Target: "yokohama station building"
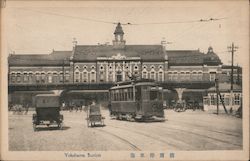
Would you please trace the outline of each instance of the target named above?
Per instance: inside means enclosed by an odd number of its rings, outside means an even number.
[[[166,42],[162,41],[159,45],[127,45],[124,36],[124,32],[119,22],[114,31],[114,39],[112,45],[79,45],[75,41],[72,51],[54,51],[49,54],[33,55],[15,54],[11,54],[8,59],[9,63],[9,88],[14,89],[9,92],[9,101],[20,103],[31,100],[30,98],[39,92],[39,90],[33,91],[15,91],[14,87],[20,86],[63,85],[71,84],[75,85],[94,84],[105,84],[129,80],[132,75],[143,78],[153,79],[160,83],[174,83],[178,85],[182,88],[186,89],[186,86],[180,86],[184,83],[202,82],[213,83],[216,77],[220,80],[222,73],[222,63],[218,55],[214,52],[212,47],[209,47],[207,53],[203,53],[198,50],[166,50],[165,47]],[[67,97],[72,99],[68,101],[69,105],[73,101],[83,103],[87,99],[100,98],[99,94],[107,93],[107,90],[70,90],[66,93]],[[190,89],[184,90],[182,99],[197,99],[198,102],[202,102],[202,98],[206,89],[202,88],[197,90]],[[171,89],[171,92],[167,94],[170,101],[180,98],[175,89]],[[105,96],[102,101],[108,100]],[[191,92],[192,94],[187,94]]]

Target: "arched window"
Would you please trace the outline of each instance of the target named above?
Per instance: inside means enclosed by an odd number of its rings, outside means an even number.
[[[26,83],[29,81],[29,77],[27,72],[24,72],[23,75],[23,82]]]
[[[69,82],[70,78],[69,71],[65,71],[65,75],[64,73],[65,78],[65,82]]]
[[[83,75],[82,80],[84,82],[88,82],[88,73],[86,70],[84,72],[83,70],[82,77]]]
[[[145,68],[142,72],[142,78],[147,79],[148,77],[148,73],[146,69]]]
[[[64,80],[63,75],[64,77],[63,73],[64,72],[59,72],[59,82],[63,82],[63,78]]]
[[[52,74],[53,73],[49,72],[47,74],[47,79],[48,83],[52,83],[53,79],[52,78]]]
[[[96,73],[93,69],[90,74],[90,81],[92,82],[96,82]]]
[[[79,70],[76,70],[75,73],[75,82],[80,82],[80,74]]]
[[[105,78],[104,71],[100,71],[99,75],[100,74],[99,76],[100,78],[100,82],[104,82]]]
[[[113,72],[111,70],[108,75],[108,81],[111,82],[113,81]]]
[[[164,81],[163,71],[160,70],[158,73],[158,81]]]
[[[16,79],[16,73],[11,73],[10,75],[10,79],[11,83],[15,83]]]
[[[45,83],[46,81],[46,77],[45,72],[42,72],[41,75],[41,83]]]
[[[151,71],[150,74],[150,79],[154,79],[155,81],[155,75],[156,75],[155,71]]]

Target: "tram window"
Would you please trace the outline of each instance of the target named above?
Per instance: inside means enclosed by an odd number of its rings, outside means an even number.
[[[118,100],[123,101],[123,95],[122,88],[119,92],[120,94],[120,99]]]
[[[140,100],[141,98],[141,89],[142,88],[138,87],[136,89],[136,95],[135,93],[136,97],[136,100]]]
[[[131,88],[129,88],[128,91],[128,100],[132,100],[131,97]]]
[[[150,91],[150,100],[157,100],[157,95],[158,91]]]
[[[124,100],[127,101],[128,101],[127,94],[128,96],[128,89],[124,89]]]

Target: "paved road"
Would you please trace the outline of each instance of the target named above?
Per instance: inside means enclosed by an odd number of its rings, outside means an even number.
[[[188,111],[180,113],[172,111],[165,111],[165,114],[168,120],[164,122],[142,123],[114,120],[110,119],[107,111],[102,111],[102,114],[106,117],[105,121],[106,127],[87,128],[86,117],[86,112],[73,112],[63,111],[64,119],[64,127],[62,131],[55,128],[50,128],[42,127],[36,132],[33,131],[32,122],[32,111],[25,115],[19,115],[9,112],[9,149],[16,151],[86,151],[125,150],[141,150],[145,151],[150,150],[238,150],[242,149],[242,119],[236,118],[232,116],[210,114],[200,111]]]

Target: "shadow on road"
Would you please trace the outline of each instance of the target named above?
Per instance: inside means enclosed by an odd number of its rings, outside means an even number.
[[[61,129],[57,127],[36,127],[36,131],[48,131],[61,130],[67,130],[71,128],[67,126],[63,126],[65,127],[61,127],[63,128]]]

